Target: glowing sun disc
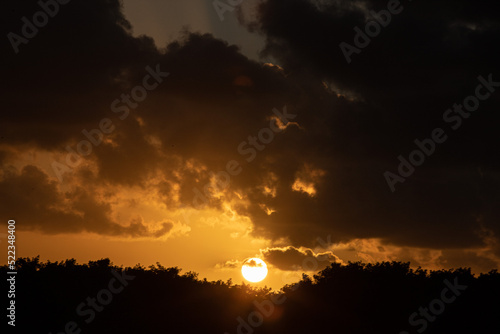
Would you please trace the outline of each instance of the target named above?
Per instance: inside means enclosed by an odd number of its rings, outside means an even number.
[[[268,271],[267,266],[265,262],[258,258],[248,258],[243,264],[241,270],[243,277],[248,281],[255,283],[263,280],[267,275]]]

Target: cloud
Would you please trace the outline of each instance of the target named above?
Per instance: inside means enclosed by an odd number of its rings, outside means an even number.
[[[290,74],[312,76],[331,81],[339,88],[360,94],[364,99],[380,103],[401,102],[407,106],[406,113],[421,110],[422,103],[412,106],[404,101],[413,96],[422,102],[432,97],[435,104],[463,89],[464,82],[469,78],[473,81],[476,73],[490,72],[497,68],[494,54],[475,52],[479,49],[488,50],[492,39],[499,41],[498,31],[500,24],[494,14],[499,8],[499,4],[484,0],[477,2],[462,0],[456,2],[436,1],[429,3],[401,3],[402,12],[392,16],[391,22],[358,54],[354,54],[352,63],[348,65],[339,46],[342,41],[354,45],[355,27],[364,30],[367,22],[375,20],[370,11],[378,12],[387,9],[387,1],[370,0],[362,1],[339,0],[333,1],[302,0],[265,0],[260,3],[257,17],[243,22],[251,30],[261,34],[266,38],[265,55],[275,57]],[[394,47],[394,41],[398,41],[398,45]]]
[[[111,220],[111,207],[109,203],[99,201],[92,193],[81,187],[65,193],[59,191],[56,181],[50,180],[46,174],[35,166],[27,165],[19,173],[3,169],[3,176],[0,182],[0,212],[6,216],[21,222],[20,229],[25,230],[38,230],[50,234],[88,232],[111,236],[138,237],[160,237],[166,235],[173,227],[172,222],[163,222],[159,230],[152,230],[145,225],[142,220],[132,220],[129,225],[123,225]]]
[[[459,248],[451,249],[436,249],[402,246],[397,246],[383,241],[379,239],[353,239],[348,242],[331,245],[330,249],[337,254],[348,257],[353,261],[362,261],[366,263],[370,263],[386,261],[401,261],[410,262],[412,267],[421,267],[434,270],[438,270],[444,268],[470,267],[474,273],[483,273],[500,266],[500,258],[498,255],[498,242],[491,231],[483,230],[482,235],[483,241],[483,245],[476,248],[463,249]]]
[[[217,263],[215,266],[216,269],[223,269],[227,268],[229,269],[238,268],[242,266],[243,262],[238,260],[229,260],[223,263]]]
[[[253,259],[250,260],[245,262],[244,265],[250,267],[262,267],[264,266],[263,263],[258,262]]]
[[[131,24],[123,17],[119,0],[103,1],[92,0],[84,2],[72,2],[60,7],[59,13],[30,40],[28,44],[20,46],[20,52],[15,54],[7,38],[3,39],[1,46],[7,60],[1,67],[2,74],[10,78],[10,84],[2,90],[2,96],[10,111],[2,114],[3,136],[11,143],[29,143],[43,148],[54,149],[58,148],[72,138],[79,139],[82,129],[94,125],[105,113],[109,112],[109,105],[115,97],[120,95],[129,82],[133,82],[144,68],[158,53],[151,38],[143,36],[136,38],[131,35]],[[21,18],[25,16],[29,18],[40,9],[37,1],[25,1],[11,4],[4,13],[9,13],[2,21],[0,29],[6,36],[8,32],[21,33],[23,24]]]
[[[268,248],[261,250],[262,258],[268,263],[279,269],[288,271],[303,270],[307,271],[311,270],[315,271],[323,269],[331,263],[342,263],[344,262],[331,252],[316,253],[312,250],[307,248],[296,248],[292,246],[280,247]]]
[[[461,249],[473,252],[484,247],[483,228],[491,232],[492,245],[500,234],[500,173],[498,166],[499,139],[490,126],[500,122],[498,92],[492,94],[436,152],[393,194],[389,190],[382,173],[397,169],[399,155],[407,155],[415,149],[413,140],[427,138],[435,127],[443,127],[442,113],[475,91],[477,76],[492,73],[494,80],[500,81],[500,65],[491,47],[499,43],[498,3],[457,1],[412,2],[348,65],[338,46],[341,41],[352,42],[355,26],[364,27],[367,10],[382,10],[387,2],[355,1],[263,0],[256,17],[245,25],[266,39],[264,54],[276,59],[279,65],[262,64],[248,59],[238,48],[210,35],[186,32],[160,50],[148,36],[133,37],[131,24],[124,19],[119,2],[91,0],[66,4],[52,21],[16,55],[5,38],[2,45],[6,59],[0,66],[1,73],[10,83],[0,92],[5,112],[0,113],[0,161],[5,168],[2,175],[2,212],[22,218],[28,227],[51,233],[90,231],[106,235],[157,236],[171,232],[170,214],[182,208],[196,208],[194,187],[203,194],[214,182],[214,175],[226,169],[228,161],[236,160],[243,169],[215,196],[201,201],[214,210],[230,207],[232,214],[250,218],[254,236],[275,240],[286,240],[293,250],[269,251],[269,256],[296,256],[299,261],[305,249],[317,246],[316,237],[331,234],[333,243],[378,239],[389,245],[430,250],[429,258]],[[84,138],[83,130],[95,129],[103,118],[111,119],[116,129],[58,185],[49,163],[65,160],[67,146],[73,147]],[[156,194],[168,218],[154,221],[118,220],[115,200],[123,193],[136,193],[138,203],[145,192]],[[141,83],[148,66],[157,66],[171,74],[121,121],[110,104]],[[282,127],[269,143],[255,148],[256,158],[250,162],[237,150],[241,142],[248,142],[273,121],[273,109],[284,110],[296,116],[293,126]],[[3,34],[21,29],[21,18],[39,8],[36,2],[8,2],[3,12],[10,15],[0,23]],[[282,268],[292,268],[301,262],[277,261]],[[477,256],[493,262],[481,251]],[[27,158],[29,151],[39,158]]]
[[[444,127],[442,116],[444,111],[474,92],[478,75],[491,73],[500,81],[500,68],[491,51],[491,39],[498,40],[499,21],[491,15],[499,5],[484,1],[479,8],[475,2],[461,1],[459,7],[445,1],[432,2],[432,11],[423,3],[403,4],[407,8],[348,65],[338,45],[341,41],[353,42],[355,26],[365,27],[367,10],[383,10],[387,2],[367,1],[362,2],[340,1],[325,2],[302,0],[291,1],[269,0],[261,2],[258,18],[244,24],[267,39],[264,55],[278,59],[289,80],[307,82],[310,89],[302,95],[305,102],[294,107],[301,111],[297,120],[304,130],[294,134],[296,139],[284,138],[304,163],[281,154],[279,162],[273,162],[272,172],[279,177],[276,197],[268,198],[256,192],[251,193],[249,206],[246,211],[257,225],[256,231],[273,238],[288,237],[294,245],[312,245],[316,236],[331,232],[336,242],[350,239],[354,236],[365,238],[382,237],[396,244],[435,248],[478,247],[482,243],[475,233],[479,228],[477,218],[485,214],[488,227],[499,233],[498,212],[491,200],[498,197],[499,174],[497,157],[491,154],[491,147],[500,148],[500,142],[486,130],[489,122],[498,122],[498,91],[468,120],[468,124],[452,135],[395,193],[391,195],[381,175],[387,170],[396,170],[399,154],[406,156],[415,149],[413,140],[427,138],[435,127]],[[325,171],[326,175],[318,187],[292,179],[290,175],[307,167]],[[339,90],[361,98],[353,100],[344,99]],[[261,204],[275,212],[270,215],[263,212]],[[302,194],[289,192],[290,182],[295,190],[302,190]],[[468,29],[464,22],[479,29]],[[314,199],[305,196],[314,191]],[[324,84],[325,90],[319,88],[320,83]]]

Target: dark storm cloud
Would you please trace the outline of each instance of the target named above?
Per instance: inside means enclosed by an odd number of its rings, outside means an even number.
[[[219,208],[224,200],[246,199],[233,208],[253,221],[255,235],[290,241],[292,245],[311,247],[318,236],[332,235],[332,243],[357,238],[378,238],[389,244],[440,249],[484,247],[485,239],[476,233],[484,225],[497,239],[500,232],[498,151],[500,142],[492,125],[498,123],[499,93],[494,93],[456,130],[416,172],[392,194],[382,173],[397,170],[399,155],[407,156],[415,147],[412,140],[428,138],[434,128],[443,126],[442,113],[474,92],[479,74],[500,81],[500,70],[496,55],[500,37],[494,2],[439,1],[403,3],[405,9],[347,65],[338,44],[353,41],[355,25],[364,28],[366,10],[385,10],[386,2],[365,1],[358,6],[349,1],[291,1],[263,0],[257,20],[248,24],[268,40],[264,52],[278,60],[281,67],[258,64],[242,55],[238,48],[207,35],[185,33],[160,52],[149,37],[134,38],[117,1],[71,1],[16,55],[6,38],[1,48],[7,59],[0,66],[9,83],[0,93],[4,102],[0,130],[4,147],[34,147],[57,153],[85,138],[80,131],[97,128],[101,118],[110,118],[117,129],[86,158],[98,167],[74,174],[80,188],[71,190],[67,201],[74,202],[72,210],[87,212],[88,221],[105,221],[102,232],[92,223],[93,231],[110,235],[115,227],[106,219],[109,207],[84,190],[86,186],[104,187],[110,185],[146,187],[147,180],[155,179],[154,186],[169,209],[193,206],[194,187],[202,191],[213,173],[224,170],[228,161],[237,160],[242,168],[241,174],[231,177],[222,198],[210,198],[206,204]],[[60,217],[46,222],[33,215],[23,217],[34,225],[47,225],[46,231],[83,231],[81,216],[67,218],[74,223],[65,226],[61,217],[70,213],[52,208],[51,203],[59,203],[65,195],[41,170],[33,171],[28,183],[44,182],[46,204],[33,212]],[[141,83],[148,66],[157,66],[171,74],[123,121],[111,109],[111,102]],[[273,139],[255,151],[255,160],[237,148],[270,126],[274,107],[283,113],[285,106],[297,124],[275,133]],[[9,3],[0,27],[6,32],[20,30],[22,16],[28,16],[38,7],[33,0],[30,5]],[[27,177],[24,170],[2,175],[2,181],[10,186]],[[26,207],[30,202],[19,193],[5,209]],[[130,225],[128,234],[143,234],[141,225]]]
[[[247,23],[252,29],[264,34],[267,41],[264,53],[279,59],[290,72],[311,73],[321,78],[334,80],[339,88],[358,92],[366,99],[374,100],[379,103],[400,99],[406,100],[412,96],[421,99],[423,94],[435,97],[447,98],[470,85],[478,74],[490,73],[499,68],[496,60],[496,56],[491,47],[498,44],[500,24],[496,14],[499,9],[499,3],[488,1],[422,1],[411,3],[407,1],[400,1],[402,12],[393,16],[390,23],[358,54],[353,55],[352,65],[348,65],[339,45],[342,41],[354,45],[355,26],[364,31],[367,22],[374,20],[369,11],[379,12],[387,9],[389,1],[382,0],[354,1],[334,0],[330,1],[310,0],[265,0],[260,7],[258,21]]]
[[[343,262],[331,252],[320,253],[316,253],[310,249],[300,249],[289,246],[282,248],[278,247],[261,250],[261,254],[266,262],[282,270],[308,270],[308,268],[314,268],[314,270],[319,270],[323,269],[331,263],[338,262]]]
[[[2,180],[0,184],[0,211],[13,219],[23,222],[22,230],[39,230],[48,234],[86,232],[91,232],[104,235],[117,236],[145,237],[150,236],[160,237],[168,233],[173,225],[169,222],[164,222],[159,230],[151,231],[140,221],[133,221],[127,226],[120,225],[110,218],[111,209],[109,204],[97,200],[90,191],[80,188],[63,194],[58,191],[57,183],[48,179],[47,175],[36,167],[27,165],[17,174],[7,170],[3,170]]]
[[[72,1],[60,8],[58,14],[49,20],[45,27],[38,28],[38,33],[25,44],[19,45],[19,54],[15,53],[8,39],[3,37],[1,44],[3,60],[0,66],[3,75],[9,81],[2,89],[2,99],[7,107],[1,115],[2,125],[0,129],[6,140],[12,143],[29,143],[48,149],[58,148],[70,138],[77,138],[83,128],[93,125],[109,110],[109,104],[121,91],[125,85],[153,59],[158,55],[151,38],[144,37],[135,38],[130,35],[131,26],[123,17],[118,0],[100,1]],[[33,22],[33,15],[41,10],[37,1],[24,1],[5,4],[0,25],[0,30],[4,36],[11,32],[22,35],[24,23],[20,20],[24,17]]]
[[[367,47],[348,64],[339,47],[340,42],[353,43],[355,26],[365,29],[365,13],[369,10],[379,11],[387,8],[387,1],[362,1],[355,5],[350,1],[267,0],[262,2],[257,20],[247,23],[250,29],[263,35],[267,42],[264,54],[278,59],[290,79],[302,80],[312,86],[323,80],[337,91],[356,98],[358,102],[339,101],[315,90],[307,92],[308,112],[300,114],[298,121],[305,130],[293,143],[302,160],[326,172],[313,197],[289,190],[299,163],[275,163],[277,174],[282,176],[278,186],[278,196],[269,199],[252,192],[250,214],[261,232],[276,237],[288,236],[296,246],[310,242],[324,230],[332,229],[334,241],[347,240],[353,237],[380,237],[386,242],[407,245],[439,248],[480,246],[484,243],[472,232],[480,228],[476,221],[480,218],[496,235],[500,235],[498,205],[499,187],[498,152],[500,142],[491,125],[498,123],[499,93],[492,94],[469,119],[464,119],[462,128],[449,134],[447,142],[437,147],[436,152],[392,195],[382,175],[387,170],[395,171],[399,165],[398,155],[408,156],[415,148],[413,140],[428,138],[435,127],[444,127],[443,112],[473,93],[480,74],[486,78],[491,72],[495,82],[500,82],[500,68],[496,56],[500,39],[497,3],[486,1],[444,1],[401,3],[405,8]],[[258,203],[263,201],[276,212],[268,215],[260,209]]]

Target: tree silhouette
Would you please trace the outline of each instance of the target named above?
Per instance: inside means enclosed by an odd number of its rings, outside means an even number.
[[[236,285],[231,282],[199,280],[197,272],[182,273],[179,267],[167,268],[158,263],[147,268],[141,265],[125,268],[116,266],[108,258],[77,265],[75,258],[59,262],[40,262],[39,257],[18,259],[16,283],[16,332],[25,333],[218,333],[398,333],[499,333],[500,295],[500,273],[496,270],[475,277],[469,268],[429,271],[420,268],[413,270],[407,262],[385,262],[370,264],[358,262],[342,265],[335,263],[311,277],[304,274],[300,282],[284,286],[280,292],[265,288],[254,288],[246,284]],[[91,307],[86,304],[93,298],[98,306],[91,321]],[[77,309],[83,302],[84,306],[85,315],[78,314]],[[419,314],[421,309],[428,309],[428,318]],[[462,287],[454,292],[449,288],[455,284]],[[1,269],[5,278],[8,269],[4,265]],[[123,284],[118,277],[128,277]],[[416,312],[412,323],[408,320]],[[124,287],[118,292],[121,283]]]

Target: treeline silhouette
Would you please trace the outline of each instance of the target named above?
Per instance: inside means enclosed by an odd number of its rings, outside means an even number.
[[[16,281],[16,333],[228,333],[302,333],[439,333],[500,333],[500,274],[495,270],[475,277],[469,267],[450,270],[428,271],[421,269],[412,270],[407,262],[385,262],[373,264],[353,263],[342,265],[335,263],[313,276],[304,275],[299,283],[284,286],[280,292],[227,282],[198,279],[198,274],[191,272],[183,273],[178,267],[167,268],[158,263],[147,268],[140,265],[125,268],[116,266],[107,258],[78,265],[74,259],[57,262],[40,262],[39,257],[18,259]],[[2,277],[9,277],[7,266],[1,266]]]

